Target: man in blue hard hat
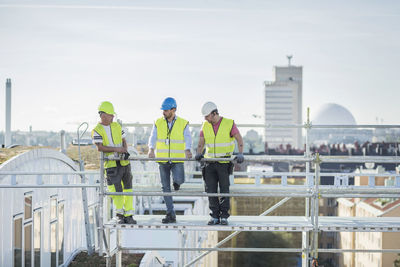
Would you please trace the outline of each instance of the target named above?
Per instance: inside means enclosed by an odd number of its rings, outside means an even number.
[[[181,185],[184,181],[184,162],[179,158],[192,158],[191,147],[192,140],[188,121],[176,115],[177,104],[175,99],[171,97],[167,97],[162,103],[161,108],[163,111],[163,116],[155,121],[153,127],[151,135],[148,142],[149,150],[148,154],[149,158],[168,158],[157,161],[159,164],[160,176],[163,192],[171,192],[171,174],[172,172],[173,184],[175,191],[179,190]],[[164,196],[167,209],[166,216],[162,219],[162,223],[176,223],[176,216],[173,204],[173,200],[171,196]]]

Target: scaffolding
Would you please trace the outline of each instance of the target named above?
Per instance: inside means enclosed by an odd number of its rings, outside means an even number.
[[[349,217],[319,216],[319,199],[336,197],[347,198],[389,197],[394,198],[400,197],[400,174],[369,174],[368,186],[342,186],[336,183],[332,186],[320,186],[320,176],[342,176],[353,177],[359,175],[355,173],[321,173],[320,169],[321,163],[400,163],[400,156],[322,156],[317,153],[310,153],[309,134],[311,129],[342,128],[368,128],[372,129],[381,128],[400,128],[400,125],[312,125],[309,114],[309,109],[307,109],[307,122],[303,125],[268,125],[254,124],[237,125],[243,127],[282,128],[305,128],[305,152],[303,156],[246,156],[245,159],[254,162],[304,162],[306,167],[304,173],[253,173],[255,180],[254,185],[238,186],[232,185],[234,180],[231,174],[230,194],[218,194],[205,193],[199,186],[185,187],[185,191],[170,193],[159,192],[159,188],[153,188],[144,186],[138,189],[134,189],[132,193],[107,193],[104,189],[104,176],[103,161],[116,159],[101,156],[100,187],[100,214],[103,214],[103,198],[112,195],[161,196],[192,196],[204,197],[213,196],[246,197],[281,196],[283,199],[258,216],[231,216],[229,220],[229,226],[206,226],[207,216],[177,216],[177,223],[171,224],[162,224],[159,216],[154,215],[136,216],[138,224],[134,225],[119,225],[112,221],[104,222],[100,218],[99,237],[105,230],[116,229],[117,233],[117,248],[111,252],[110,250],[103,251],[103,241],[100,242],[99,256],[105,253],[108,260],[116,253],[116,265],[121,267],[121,252],[128,250],[165,250],[188,251],[204,251],[199,255],[185,264],[180,262],[180,266],[191,266],[212,251],[265,252],[302,253],[302,267],[312,266],[313,260],[318,259],[318,253],[342,253],[346,252],[365,253],[399,253],[400,249],[362,250],[358,249],[326,249],[318,248],[318,233],[322,231],[337,232],[400,232],[400,218],[373,218]],[[213,248],[195,248],[125,247],[121,246],[121,231],[132,230],[136,229],[154,229],[200,231],[234,231],[230,235],[220,242]],[[242,231],[291,231],[302,233],[302,247],[297,249],[289,248],[221,248],[222,245]],[[265,216],[294,197],[305,198],[305,216]],[[393,186],[387,187],[375,186],[375,176],[395,176],[395,182]],[[281,185],[261,185],[260,176],[281,177]],[[298,186],[288,185],[287,180],[288,175],[292,176],[305,177],[305,184]],[[130,161],[142,161],[175,160],[170,158],[162,158],[130,157]],[[150,128],[151,124],[123,124],[128,127],[146,126]],[[202,160],[217,161],[220,159],[203,159]],[[314,168],[314,172],[309,171],[312,164]],[[201,125],[190,125],[195,128]],[[193,159],[184,159],[185,162]]]
[[[71,172],[1,172],[0,175],[11,175],[10,184],[1,184],[0,188],[98,188],[99,206],[98,217],[98,235],[99,245],[98,254],[106,257],[107,266],[110,266],[112,256],[116,255],[116,265],[121,266],[122,251],[133,250],[148,251],[152,250],[189,251],[202,252],[187,262],[180,262],[180,266],[191,266],[213,251],[302,253],[302,267],[311,266],[313,259],[318,259],[318,253],[342,253],[346,252],[363,253],[400,253],[400,249],[396,248],[384,249],[339,249],[335,248],[325,249],[318,247],[318,235],[321,231],[332,232],[400,232],[400,218],[396,217],[350,217],[320,216],[318,199],[323,198],[366,198],[370,197],[385,198],[400,198],[400,174],[387,173],[367,174],[369,178],[367,186],[353,186],[337,184],[335,179],[335,185],[320,185],[320,178],[326,176],[342,176],[351,177],[360,176],[360,173],[323,173],[320,169],[321,164],[330,162],[341,163],[400,163],[400,156],[325,156],[311,153],[308,141],[308,132],[312,128],[400,128],[400,125],[368,125],[350,126],[336,125],[332,126],[312,125],[309,121],[304,125],[278,125],[262,127],[282,128],[301,127],[306,129],[306,150],[303,156],[246,156],[245,159],[254,162],[301,162],[306,164],[305,172],[234,172],[231,178],[230,194],[214,193],[205,193],[202,184],[198,182],[188,181],[180,191],[168,193],[161,192],[159,187],[141,184],[134,186],[133,192],[111,193],[105,191],[104,161],[120,158],[106,157],[101,153],[100,162],[99,181],[94,181],[93,172],[76,171]],[[159,196],[205,197],[213,196],[226,197],[283,197],[280,201],[257,216],[230,216],[229,225],[207,225],[208,216],[193,215],[177,216],[177,223],[169,224],[162,224],[160,215],[135,215],[136,225],[117,224],[114,220],[108,220],[109,204],[107,198],[112,195]],[[184,237],[184,231],[228,231],[233,232],[212,248],[198,247],[122,247],[122,232],[135,230],[171,230],[178,231]],[[261,231],[302,232],[302,244],[300,248],[239,248],[235,247],[225,248],[220,247],[243,231]],[[293,198],[305,198],[304,216],[266,216]],[[70,174],[82,176],[82,183],[69,184],[64,181],[60,184],[43,184],[41,177],[45,175],[67,175]],[[21,185],[16,183],[16,175],[37,175],[37,184]],[[254,184],[248,184],[234,185],[234,175],[246,175],[254,177]],[[387,176],[394,177],[394,184],[390,186],[377,186],[374,179],[378,176]],[[282,182],[278,185],[266,185],[261,183],[261,177],[279,177]],[[152,158],[134,156],[129,158],[130,161],[144,161],[175,160],[172,158]],[[288,177],[298,177],[304,179],[304,185],[288,185]],[[110,238],[110,232],[113,228],[116,232],[116,247],[111,249]],[[202,159],[202,161],[218,161],[221,159]],[[93,247],[92,241],[88,238],[88,247]],[[195,161],[192,159],[178,159],[182,161]],[[190,175],[200,175],[200,172],[195,172]],[[314,172],[310,172],[313,165]]]
[[[104,230],[116,229],[117,248],[111,252],[108,245],[106,251],[101,247],[104,241],[100,240],[99,255],[105,255],[109,260],[115,253],[117,266],[121,266],[121,252],[129,250],[164,250],[187,251],[204,251],[199,256],[186,263],[179,263],[183,266],[190,266],[212,251],[222,251],[302,253],[303,266],[310,266],[312,259],[318,259],[318,253],[365,252],[400,253],[400,249],[366,250],[332,249],[318,249],[318,233],[322,231],[333,232],[400,232],[400,218],[375,218],[351,217],[319,216],[319,207],[318,200],[322,197],[340,197],[345,198],[364,197],[400,197],[400,175],[386,174],[369,174],[370,178],[368,186],[352,186],[340,187],[336,185],[330,186],[320,186],[319,182],[321,175],[332,175],[332,173],[321,173],[319,167],[322,162],[364,162],[387,163],[400,163],[400,157],[349,157],[321,156],[317,154],[308,156],[294,156],[286,157],[286,160],[294,162],[308,162],[314,164],[315,173],[293,173],[259,173],[259,175],[281,177],[281,185],[262,185],[256,182],[251,186],[235,185],[231,186],[231,193],[227,194],[217,193],[204,193],[199,186],[192,185],[179,192],[169,193],[160,192],[157,188],[143,186],[139,188],[135,188],[132,193],[110,193],[104,191],[104,170],[100,174],[100,214],[103,214],[103,198],[112,195],[159,196],[190,196],[205,197],[212,196],[247,197],[280,196],[285,198],[258,216],[231,216],[228,226],[217,225],[213,226],[206,225],[208,216],[177,216],[177,223],[171,224],[161,224],[161,215],[140,215],[135,217],[138,223],[134,225],[121,225],[112,220],[105,222],[100,218],[99,236],[102,238]],[[121,231],[143,229],[144,230],[214,231],[233,231],[233,233],[217,244],[214,248],[186,247],[163,248],[159,247],[122,247],[121,242]],[[221,248],[220,246],[242,231],[270,231],[303,232],[302,248]],[[308,199],[309,206],[306,206],[305,216],[266,216],[293,197],[300,197]],[[389,187],[375,186],[374,181],[375,176],[395,176],[395,186]],[[254,161],[272,162],[284,160],[285,157],[277,156],[259,156],[257,157],[245,157]],[[287,184],[287,175],[305,177],[305,184],[296,186]],[[175,160],[166,158],[151,159],[143,157],[132,157],[128,160],[136,161],[159,160]],[[102,155],[101,163],[105,160],[116,160],[112,157],[108,158]],[[361,174],[353,173],[345,175],[354,176]],[[217,161],[221,159],[205,159],[209,161]],[[185,159],[185,161],[192,161],[192,159]]]
[[[106,256],[108,266],[112,256],[116,254],[116,264],[121,267],[121,255],[123,251],[130,250],[147,251],[151,250],[194,251],[203,252],[187,262],[181,262],[181,266],[191,266],[205,256],[213,251],[258,252],[302,253],[303,266],[310,266],[312,258],[318,258],[318,253],[342,253],[346,252],[363,253],[400,253],[400,249],[396,248],[384,249],[328,249],[318,248],[318,233],[322,231],[331,232],[400,232],[400,218],[396,217],[349,217],[319,216],[318,208],[318,200],[325,197],[358,198],[375,197],[400,198],[400,174],[386,173],[364,174],[369,177],[367,186],[342,186],[338,184],[324,186],[319,184],[321,176],[344,176],[352,177],[362,175],[358,173],[326,173],[320,172],[319,165],[323,162],[354,162],[399,163],[400,157],[350,157],[320,156],[317,154],[309,156],[288,156],[286,160],[294,162],[308,162],[314,165],[314,172],[293,173],[289,172],[234,172],[235,176],[247,175],[255,177],[254,184],[231,185],[229,194],[215,193],[216,194],[205,193],[201,183],[195,183],[189,179],[180,192],[166,193],[160,192],[159,187],[146,185],[135,186],[132,193],[109,193],[104,190],[105,181],[103,168],[98,174],[100,178],[96,181],[94,172],[81,171],[63,172],[2,171],[0,175],[10,175],[10,184],[1,184],[0,188],[98,188],[99,196],[98,230],[99,246],[98,254]],[[183,196],[198,197],[219,196],[242,197],[283,197],[280,201],[258,216],[231,216],[227,226],[220,225],[214,226],[205,225],[209,216],[197,216],[193,215],[177,216],[177,223],[171,224],[162,224],[160,215],[136,215],[137,225],[120,225],[111,220],[104,221],[104,204],[109,202],[105,199],[111,195],[131,195],[138,196]],[[121,242],[122,232],[132,230],[172,230],[181,232],[188,231],[228,231],[233,232],[213,248],[195,247],[122,247]],[[267,231],[302,232],[302,248],[221,248],[222,245],[243,231]],[[305,216],[266,216],[293,198],[305,198],[310,205],[306,207]],[[43,175],[58,175],[62,177],[73,174],[88,177],[80,183],[70,184],[62,178],[58,184],[43,184]],[[17,175],[37,175],[36,184],[17,184]],[[282,161],[285,157],[279,156],[245,156],[253,161]],[[393,177],[394,181],[393,186],[376,186],[375,181],[376,176]],[[261,177],[280,177],[280,185],[267,185],[260,182]],[[301,185],[291,185],[287,182],[288,177],[301,177],[305,182]],[[110,232],[113,228],[116,232],[116,247],[112,249],[110,243]],[[142,157],[130,157],[132,161],[139,161],[155,160]],[[113,159],[102,156],[102,161]],[[93,243],[89,240],[88,246],[92,247]],[[191,174],[200,175],[199,171]]]

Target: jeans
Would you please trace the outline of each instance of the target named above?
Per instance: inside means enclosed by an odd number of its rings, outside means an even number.
[[[185,182],[184,181],[185,177],[184,170],[184,164],[182,163],[170,163],[166,162],[168,163],[159,163],[160,176],[161,180],[162,188],[163,192],[171,192],[171,174],[172,172],[173,182],[174,182],[180,185]],[[164,196],[164,200],[166,204],[167,210],[167,214],[175,215],[172,196]]]
[[[229,188],[230,184],[229,177],[229,164],[225,163],[220,163],[216,162],[206,164],[204,175],[205,187],[205,191],[208,193],[218,193],[218,185],[219,187],[219,193],[229,193]],[[211,217],[216,218],[227,218],[231,215],[229,213],[230,205],[230,201],[229,197],[209,197],[209,207],[211,211]]]

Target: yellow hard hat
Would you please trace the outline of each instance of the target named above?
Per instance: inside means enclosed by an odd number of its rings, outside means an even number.
[[[104,101],[99,105],[98,110],[99,112],[103,112],[108,114],[113,115],[115,114],[114,109],[114,108],[111,102],[105,101]]]

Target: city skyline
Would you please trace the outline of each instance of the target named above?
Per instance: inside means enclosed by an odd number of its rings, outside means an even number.
[[[378,3],[367,3],[362,1],[326,3],[307,1],[300,3],[293,1],[276,2],[252,1],[237,3],[218,1],[211,4],[179,1],[149,1],[132,5],[129,1],[58,1],[56,5],[51,1],[4,1],[0,2],[0,33],[3,41],[0,45],[0,132],[5,130],[5,83],[7,78],[12,78],[12,130],[28,131],[31,124],[33,130],[74,131],[81,122],[86,121],[93,127],[97,120],[97,105],[104,100],[112,101],[121,121],[148,123],[161,116],[160,106],[163,99],[170,95],[178,100],[178,114],[193,123],[200,123],[203,119],[200,112],[201,106],[207,100],[216,101],[222,115],[232,118],[238,123],[263,123],[263,118],[255,118],[253,114],[262,115],[264,108],[264,82],[273,80],[272,66],[287,66],[287,55],[293,55],[292,65],[303,66],[303,121],[306,109],[310,106],[312,118],[323,104],[333,102],[346,107],[354,116],[358,124],[377,124],[399,124],[397,101],[400,96],[396,79],[397,63],[400,59],[399,46],[400,4],[395,1],[382,1]]]

